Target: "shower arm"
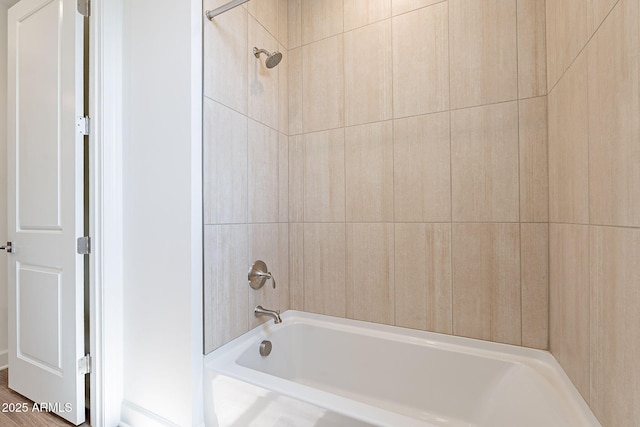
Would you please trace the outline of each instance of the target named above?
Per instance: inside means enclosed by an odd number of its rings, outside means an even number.
[[[214,17],[236,7],[249,1],[250,0],[233,0],[228,3],[224,5],[214,9],[205,11],[205,15],[208,20],[213,20]]]
[[[263,53],[270,57],[271,53],[265,49],[259,49],[256,47],[254,47],[253,53],[256,58],[259,58],[260,54]]]

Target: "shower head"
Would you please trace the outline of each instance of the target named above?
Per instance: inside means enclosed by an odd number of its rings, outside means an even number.
[[[253,51],[255,58],[259,58],[260,54],[263,53],[267,55],[267,58],[265,62],[267,68],[272,68],[278,65],[282,59],[282,55],[280,52],[276,51],[272,53],[264,49],[259,49],[256,47],[254,47]]]

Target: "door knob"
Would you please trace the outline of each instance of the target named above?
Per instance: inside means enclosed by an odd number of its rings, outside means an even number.
[[[12,242],[7,242],[6,245],[2,246],[0,246],[0,250],[6,250],[7,253],[13,253],[13,251]]]

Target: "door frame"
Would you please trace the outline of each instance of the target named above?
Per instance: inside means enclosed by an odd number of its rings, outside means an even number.
[[[122,296],[123,270],[122,148],[123,132],[122,117],[123,81],[122,70],[123,48],[123,0],[93,0],[91,6],[89,37],[89,113],[92,127],[89,138],[89,184],[90,188],[89,213],[89,225],[92,242],[90,262],[90,348],[94,368],[90,375],[90,422],[93,427],[107,427],[119,425],[123,398],[123,300]]]
[[[123,264],[124,240],[123,207],[123,143],[125,135],[123,123],[123,86],[125,79],[123,68],[126,50],[124,45],[126,16],[124,0],[91,0],[89,71],[89,114],[92,120],[92,129],[89,137],[90,153],[90,184],[89,221],[93,247],[90,257],[90,309],[91,313],[90,346],[94,368],[91,374],[91,411],[90,422],[93,427],[111,427],[122,424],[122,416],[137,410],[144,421],[156,421],[155,415],[140,407],[132,408],[137,402],[129,402],[129,407],[124,407],[124,370],[123,337],[124,333],[123,284],[125,278]],[[193,425],[203,425],[202,377],[203,366],[202,339],[202,228],[202,69],[202,0],[188,0],[187,5],[191,12],[189,27],[191,42],[191,76],[190,101],[192,110],[190,128],[191,168],[189,172],[191,185],[191,204],[189,208],[191,227],[190,238],[192,258],[189,281],[191,330],[185,332],[191,335],[189,352],[191,401],[188,406]]]

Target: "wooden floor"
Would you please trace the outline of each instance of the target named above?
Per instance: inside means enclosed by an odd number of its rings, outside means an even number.
[[[32,411],[33,405],[32,401],[13,391],[8,388],[8,369],[0,370],[0,427],[51,427],[55,426],[68,427],[74,425],[52,413]],[[12,412],[8,410],[15,408],[15,404],[22,404],[27,403],[28,412]],[[88,427],[90,425],[86,423],[80,426]]]

